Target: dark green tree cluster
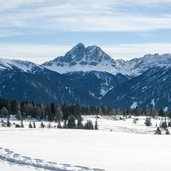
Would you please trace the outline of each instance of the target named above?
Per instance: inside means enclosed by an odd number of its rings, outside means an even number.
[[[95,124],[92,124],[94,123],[90,120],[88,120],[84,123],[83,124],[83,120],[82,116],[78,116],[76,119],[72,114],[70,117],[69,115],[68,121],[67,119],[65,123],[64,121],[64,124],[63,128],[76,129],[85,129],[98,130],[98,124],[96,119]]]
[[[10,115],[15,115],[17,119],[21,121],[21,124],[14,125],[18,128],[20,127],[24,127],[23,120],[26,119],[33,119],[49,121],[49,125],[45,126],[42,121],[40,127],[42,128],[46,127],[51,128],[50,123],[50,122],[54,121],[57,123],[57,127],[60,128],[66,128],[85,129],[98,129],[98,125],[96,120],[95,125],[94,127],[92,121],[87,121],[87,122],[83,124],[83,120],[82,115],[98,115],[109,114],[110,110],[108,108],[104,107],[87,106],[71,105],[67,105],[65,104],[61,105],[57,105],[53,103],[52,103],[48,105],[39,104],[35,104],[35,103],[31,101],[16,102],[18,101],[0,99],[0,117],[3,118],[7,118],[7,121],[3,123],[5,127],[10,127]],[[36,128],[35,123],[30,122],[28,126],[30,128]],[[61,124],[61,121],[64,121],[64,125]]]
[[[147,126],[151,126],[152,125],[151,118],[149,117],[147,117],[144,124]]]
[[[171,118],[171,111],[164,111],[163,108],[159,109],[156,109],[152,108],[154,109],[144,108],[143,109],[136,107],[138,108],[132,109],[128,109],[122,112],[123,111],[119,111],[119,113],[124,115],[125,116],[131,116],[129,115],[136,116],[141,116],[154,117],[159,116],[163,117],[167,117]]]
[[[43,120],[54,121],[58,122],[62,120],[67,121],[72,116],[73,116],[77,119],[82,115],[111,115],[113,110],[109,110],[111,109],[106,107],[92,106],[68,105],[66,104],[61,105],[55,104],[53,103],[45,105],[46,104],[35,104],[34,102],[30,101],[26,101],[18,102],[14,100],[8,100],[0,99],[0,117],[6,117],[9,115],[16,115],[17,119],[22,120],[20,119],[30,118],[34,118],[38,120]]]
[[[123,111],[116,109],[103,106],[90,106],[70,105],[67,104],[59,105],[53,103],[49,104],[35,104],[34,102],[30,101],[26,101],[18,102],[15,100],[7,100],[0,98],[0,117],[6,117],[6,119],[8,115],[16,115],[17,119],[21,120],[27,118],[34,118],[38,120],[43,120],[54,121],[60,124],[60,121],[64,120],[65,122],[72,118],[72,116],[78,120],[79,120],[81,115],[122,115],[126,117],[131,115],[136,116],[144,116],[151,117],[160,116],[165,117],[167,116],[171,118],[171,112],[166,112],[162,109],[156,110],[158,109],[144,109],[146,108],[141,109],[137,107],[138,108],[132,109],[128,109]]]

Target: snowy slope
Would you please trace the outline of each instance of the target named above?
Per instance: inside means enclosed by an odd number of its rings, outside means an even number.
[[[151,170],[160,171],[170,171],[171,169],[170,161],[171,155],[170,151],[171,145],[171,135],[153,135],[154,125],[148,128],[143,125],[144,118],[139,118],[137,125],[133,123],[133,120],[129,119],[125,121],[115,120],[109,117],[105,118],[104,117],[98,120],[100,130],[96,131],[82,130],[58,129],[30,129],[26,128],[22,129],[10,128],[0,128],[0,168],[4,171],[18,171],[16,170],[25,171],[29,170],[64,171],[118,171],[153,171]],[[154,124],[159,121],[153,120]],[[96,119],[88,117],[87,119]]]
[[[123,63],[122,68],[123,71],[122,72],[125,70],[127,70],[129,74],[129,75],[133,75],[136,76],[140,75],[146,71],[152,68],[157,67],[167,67],[171,66],[171,54],[165,54],[161,55],[157,54],[151,55],[153,54],[148,54],[143,57],[139,58],[137,58],[133,59],[129,61],[125,61],[125,63]]]
[[[16,68],[24,72],[33,72],[35,69],[40,68],[38,69],[43,69],[42,67],[33,63],[28,61],[14,60],[4,59],[0,58],[0,70],[6,70],[4,69],[13,70],[15,68]]]

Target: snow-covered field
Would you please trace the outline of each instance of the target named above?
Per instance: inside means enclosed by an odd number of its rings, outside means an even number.
[[[30,122],[24,122],[26,128],[0,128],[0,170],[5,171],[24,171],[45,170],[62,171],[66,170],[75,171],[81,171],[85,170],[94,171],[145,171],[171,171],[171,166],[170,162],[171,156],[171,135],[154,135],[156,123],[159,124],[160,120],[152,120],[153,126],[147,128],[144,124],[144,117],[140,117],[136,124],[133,123],[133,119],[119,120],[114,120],[109,117],[104,117],[99,119],[98,118],[99,129],[98,131],[92,130],[77,130],[50,128],[52,129],[41,129],[37,126],[41,124],[36,122],[37,128],[35,129],[30,129],[26,126]],[[95,122],[95,117],[85,117],[85,119],[91,119]]]

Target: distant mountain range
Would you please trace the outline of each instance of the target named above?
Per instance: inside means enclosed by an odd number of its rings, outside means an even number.
[[[85,47],[83,44],[79,43],[63,56],[58,57],[51,61],[46,62],[41,65],[34,64],[34,63],[25,61],[0,59],[0,96],[8,99],[27,100],[32,100],[38,103],[51,103],[49,102],[88,105],[101,105],[113,107],[120,109],[134,108],[138,107],[142,108],[146,107],[151,108],[163,108],[166,110],[171,110],[171,54],[165,54],[161,55],[157,54],[152,55],[150,54],[140,58],[136,58],[128,61],[120,60],[114,60],[99,47],[95,46],[91,46]]]

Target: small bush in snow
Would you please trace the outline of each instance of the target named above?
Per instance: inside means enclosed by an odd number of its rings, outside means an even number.
[[[45,126],[43,122],[41,122],[40,127],[41,128],[45,128]]]
[[[36,128],[36,125],[34,121],[33,124],[33,128]]]
[[[67,128],[76,128],[76,125],[74,116],[71,115],[71,116],[68,120]]]
[[[144,124],[147,126],[151,126],[152,125],[151,118],[149,117],[147,117]]]
[[[95,125],[95,130],[98,130],[98,123],[96,118]]]
[[[87,120],[87,121],[84,126],[84,129],[92,129],[93,131],[94,127],[93,124],[91,120]]]
[[[57,127],[58,128],[62,128],[61,122],[59,120]]]
[[[168,127],[171,127],[171,120],[168,124]]]
[[[166,129],[166,135],[170,135],[170,133],[169,129]]]
[[[155,134],[161,135],[161,131],[159,127],[158,127],[155,132]]]
[[[21,123],[20,127],[23,128],[24,128],[23,120],[21,118]]]
[[[77,121],[77,129],[83,129],[84,127],[82,123],[83,119],[81,116],[80,116]]]
[[[28,126],[29,128],[33,128],[32,123],[31,125],[31,121]]]
[[[15,124],[15,128],[20,128],[21,126],[19,124]]]
[[[167,122],[165,121],[161,123],[160,126],[161,128],[166,129],[167,127]]]

